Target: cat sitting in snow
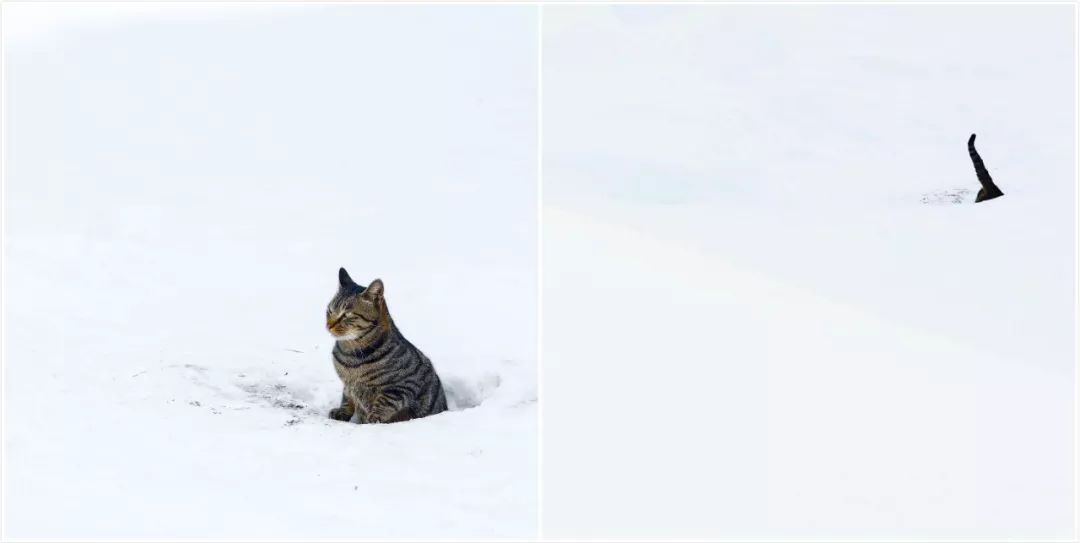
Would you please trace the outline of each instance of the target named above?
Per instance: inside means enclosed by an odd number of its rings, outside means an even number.
[[[447,410],[447,402],[441,382],[430,360],[401,334],[389,314],[384,296],[384,284],[379,278],[366,287],[356,284],[342,267],[339,271],[339,290],[327,306],[326,326],[336,340],[332,353],[336,371],[344,386],[340,407],[330,410],[330,418],[341,421],[350,421],[355,414],[359,423],[386,423],[404,421],[436,414]]]

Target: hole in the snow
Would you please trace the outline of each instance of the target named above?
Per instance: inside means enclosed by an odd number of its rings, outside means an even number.
[[[491,373],[478,378],[469,379],[451,376],[443,379],[444,391],[447,397],[448,406],[451,411],[467,409],[478,406],[491,396],[501,384],[501,377],[497,374]]]

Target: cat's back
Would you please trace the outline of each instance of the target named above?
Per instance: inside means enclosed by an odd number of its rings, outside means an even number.
[[[430,360],[417,349],[419,355],[421,359],[421,371],[417,372],[419,379],[416,405],[418,410],[417,417],[432,415],[446,411],[448,407],[443,386]]]
[[[423,352],[402,337],[404,348],[402,358],[397,368],[396,375],[389,379],[386,385],[407,390],[414,399],[414,411],[413,416],[417,418],[436,414],[447,410],[447,404],[443,387],[431,361]]]

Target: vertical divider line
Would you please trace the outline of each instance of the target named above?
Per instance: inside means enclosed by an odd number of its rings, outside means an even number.
[[[543,163],[544,156],[543,151],[543,29],[544,6],[542,2],[538,2],[536,6],[537,12],[537,129],[537,158],[536,195],[537,199],[536,216],[537,230],[536,234],[537,244],[536,306],[537,416],[537,464],[536,541],[542,540],[543,502],[543,410],[544,406],[543,389],[543,350],[542,346],[543,330]]]
[[[5,151],[7,144],[6,124],[8,120],[6,108],[7,99],[6,90],[6,68],[5,64],[6,52],[4,40],[0,39],[0,206],[6,202],[5,186],[6,182],[5,173],[7,169]],[[0,207],[0,345],[6,346],[6,294],[6,246],[4,226],[6,222],[3,209]],[[6,456],[6,395],[0,388],[0,473],[7,475]],[[0,484],[0,538],[5,538],[3,516],[7,507],[6,484]],[[0,387],[6,388],[8,382],[6,376],[6,362],[3,358],[3,350],[0,346]],[[9,24],[6,16],[10,16],[10,11],[5,12],[5,6],[0,3],[0,35],[4,27]]]
[[[1077,361],[1080,354],[1080,338],[1076,331],[1076,321],[1080,316],[1080,248],[1080,242],[1075,236],[1072,240],[1072,259],[1074,263],[1072,267],[1072,313],[1074,317],[1072,337],[1072,378],[1075,382],[1072,391],[1072,539],[1077,540],[1080,536],[1080,513],[1077,513],[1077,507],[1080,503],[1080,430],[1077,430],[1077,422],[1080,418],[1080,365]],[[1076,236],[1080,229],[1080,171],[1080,158],[1077,154],[1076,148],[1080,138],[1080,66],[1080,26],[1080,9],[1075,2],[1072,6],[1072,39],[1074,43],[1072,50],[1072,115],[1072,131],[1074,135],[1072,142],[1072,198],[1075,204],[1072,208],[1072,235]]]

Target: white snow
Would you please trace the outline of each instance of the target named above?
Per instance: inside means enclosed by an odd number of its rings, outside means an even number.
[[[139,16],[141,8],[112,6],[119,18],[82,25],[67,17],[63,31],[7,35],[21,21],[51,21],[40,11],[74,6],[5,5],[4,366],[4,537],[86,538],[528,537],[536,533],[536,10],[528,6],[172,6],[185,14]],[[393,425],[361,426],[330,421],[325,415],[341,395],[322,318],[341,265],[358,280],[384,279],[390,308],[401,330],[434,361],[456,409],[437,416]]]
[[[548,6],[544,20],[543,533],[549,537],[785,539],[1069,539],[1074,525],[1075,158],[1074,7],[1066,6],[728,6]],[[977,182],[965,147],[970,134],[1006,197],[973,205]]]
[[[545,536],[787,538],[1069,538],[1074,522],[1075,160],[1074,14],[1071,6],[548,6],[544,7],[543,515]],[[6,31],[24,15],[40,26],[58,18],[32,11],[80,7],[17,4],[4,6],[4,536],[54,538],[531,537],[537,530],[536,229],[536,8],[524,6],[173,6],[190,14],[122,17],[23,35]],[[355,426],[326,419],[339,393],[321,317],[341,265],[360,281],[382,277],[396,322],[434,361],[457,407],[451,413],[389,426]],[[1006,197],[972,206],[975,179],[964,145],[970,132]]]

